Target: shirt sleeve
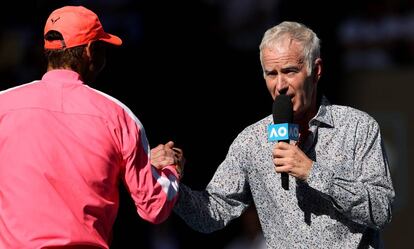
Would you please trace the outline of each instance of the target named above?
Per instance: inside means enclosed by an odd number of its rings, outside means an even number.
[[[315,161],[307,181],[309,186],[322,192],[325,197],[332,201],[336,209],[350,219],[360,224],[368,226],[378,230],[391,221],[391,205],[395,195],[389,170],[388,162],[382,142],[379,126],[375,121],[371,120],[371,122],[360,125],[356,132],[355,140],[354,159],[343,163],[340,165],[330,165],[329,162]]]
[[[192,229],[205,233],[210,233],[220,229],[227,225],[231,220],[240,216],[241,214],[249,205],[251,198],[250,188],[248,187],[246,173],[242,170],[243,158],[246,158],[243,149],[234,143],[233,143],[224,161],[219,166],[212,179],[204,191],[195,191],[182,184],[180,187],[180,197],[174,210]]]
[[[160,223],[167,219],[170,214],[178,196],[178,173],[173,165],[165,167],[161,171],[151,165],[150,154],[150,150],[145,131],[142,125],[136,117],[132,116],[130,123],[122,130],[124,166],[123,179],[125,185],[131,196],[134,201],[138,214],[144,219],[152,223]]]

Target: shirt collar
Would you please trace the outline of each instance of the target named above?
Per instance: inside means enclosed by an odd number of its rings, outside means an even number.
[[[83,80],[82,82],[81,77],[77,72],[71,70],[63,69],[55,69],[47,72],[43,75],[42,80],[42,81],[49,82],[54,82],[67,83],[67,82],[83,84]]]
[[[331,112],[330,111],[329,107],[331,104],[328,99],[324,96],[322,96],[318,112],[317,113],[314,118],[311,119],[309,123],[309,126],[315,125],[317,126],[326,125],[332,127],[334,127],[334,124]]]

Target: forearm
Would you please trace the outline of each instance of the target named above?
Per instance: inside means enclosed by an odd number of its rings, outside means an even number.
[[[321,192],[327,198],[331,201],[337,210],[353,221],[376,229],[380,229],[391,220],[391,204],[394,197],[394,193],[389,175],[376,174],[366,177],[354,171],[351,164],[338,165],[331,167],[318,163],[314,163],[311,173],[307,181],[309,186]],[[336,171],[331,170],[335,167]],[[343,169],[338,170],[339,166]]]
[[[188,225],[199,232],[208,233],[215,231],[224,227],[233,219],[240,216],[252,201],[250,189],[245,171],[242,166],[250,163],[246,157],[249,155],[244,146],[245,137],[239,136],[233,143],[225,159],[218,167],[213,177],[204,191],[194,191],[180,183],[180,188],[179,199],[174,210]]]
[[[162,170],[158,170],[149,165],[136,175],[138,179],[135,178],[135,174],[131,174],[131,178],[126,178],[126,183],[136,206],[138,214],[144,219],[152,223],[159,224],[169,217],[178,196],[178,185],[177,174],[175,171],[175,167],[171,166],[166,167]]]
[[[237,201],[226,200],[221,197],[211,194],[208,190],[200,191],[195,191],[182,184],[180,186],[179,198],[174,208],[174,212],[178,215],[194,230],[204,233],[210,233],[223,228],[227,225],[229,221],[240,215],[247,206]]]

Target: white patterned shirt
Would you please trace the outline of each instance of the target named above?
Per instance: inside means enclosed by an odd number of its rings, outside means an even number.
[[[254,201],[268,248],[381,248],[381,242],[378,231],[391,220],[391,206],[395,195],[378,123],[366,113],[347,106],[332,105],[323,96],[318,113],[309,123],[310,134],[300,148],[314,161],[309,177],[305,182],[289,176],[289,190],[282,189],[280,174],[276,173],[272,159],[272,149],[275,143],[267,141],[267,127],[273,123],[271,115],[245,128],[233,142],[225,159],[219,166],[212,179],[204,191],[194,191],[181,183],[180,196],[174,210],[189,226],[198,231],[208,233],[222,228],[239,215]]]

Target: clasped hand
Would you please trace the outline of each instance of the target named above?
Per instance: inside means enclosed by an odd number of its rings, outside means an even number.
[[[160,144],[151,150],[151,164],[158,169],[162,169],[163,168],[170,165],[175,165],[176,167],[177,172],[181,179],[183,176],[185,160],[185,159],[183,155],[183,151],[181,149],[174,147],[174,141],[170,141],[164,145]]]

